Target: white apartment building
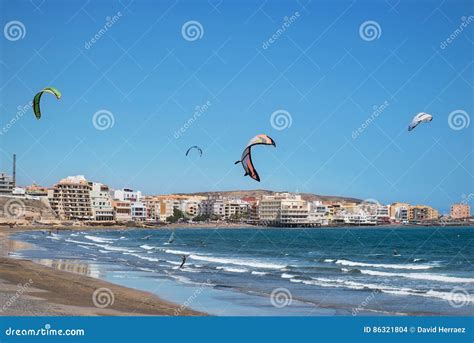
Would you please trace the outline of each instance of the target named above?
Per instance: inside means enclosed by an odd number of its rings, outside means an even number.
[[[132,202],[137,201],[141,201],[142,195],[141,191],[136,191],[136,192],[130,189],[124,189],[120,190],[115,190],[113,194],[113,198],[117,200],[123,201],[127,201],[127,200]]]
[[[270,196],[263,196],[259,204],[259,213],[260,223],[268,225],[287,226],[309,226],[318,225],[318,223],[309,221],[312,219],[309,215],[310,211],[310,204],[306,201],[302,199],[300,195],[296,195],[288,193],[282,193]]]
[[[145,221],[147,218],[147,209],[145,203],[144,203],[140,201],[133,201],[135,202],[131,202],[131,214],[132,220],[137,221]]]
[[[200,202],[199,206],[200,208],[200,214],[203,215],[210,215],[208,216],[214,215],[223,218],[225,214],[225,210],[224,201],[222,198],[212,198],[210,199],[206,199]]]
[[[371,226],[377,224],[377,216],[373,214],[368,213],[362,210],[360,210],[353,212],[346,211],[344,210],[339,213],[333,217],[333,222],[346,225],[350,225]]]
[[[243,215],[248,214],[249,208],[249,204],[246,202],[240,199],[227,199],[229,200],[225,200],[223,204],[224,216],[225,219],[232,219]]]
[[[0,195],[7,195],[11,194],[14,186],[13,177],[5,173],[0,173]]]
[[[112,205],[112,200],[110,195],[110,191],[108,186],[103,184],[93,182],[95,183],[90,183],[92,188],[90,192],[91,204],[93,217],[95,221],[114,221],[114,209]]]

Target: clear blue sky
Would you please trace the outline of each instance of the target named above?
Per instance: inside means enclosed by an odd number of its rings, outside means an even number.
[[[0,1],[1,28],[11,21],[21,21],[26,31],[24,38],[12,41],[0,36],[0,122],[2,128],[15,116],[18,106],[27,104],[38,90],[51,85],[61,90],[63,97],[59,102],[50,95],[44,96],[42,103],[43,118],[38,122],[30,110],[0,138],[0,169],[10,171],[11,154],[18,154],[18,184],[25,185],[35,182],[49,186],[68,175],[83,174],[90,180],[100,181],[116,188],[130,187],[149,194],[158,193],[261,188],[371,198],[386,203],[401,201],[430,204],[443,211],[473,191],[473,123],[461,130],[453,130],[448,123],[449,114],[458,109],[473,115],[473,57],[474,21],[443,50],[439,45],[461,25],[463,16],[474,15],[472,1],[356,1],[267,2],[247,1],[128,1]],[[263,132],[276,139],[277,147],[257,147],[254,152],[254,161],[262,180],[261,184],[243,176],[243,168],[233,165],[249,138]],[[192,42],[182,38],[182,25],[192,19],[203,26],[203,37]],[[109,110],[114,116],[114,125],[105,131],[97,130],[91,121],[98,110]],[[292,126],[280,131],[271,126],[270,115],[280,109],[291,113]],[[360,38],[359,27],[366,21],[376,21],[382,31],[377,39],[369,41]],[[212,104],[177,140],[173,135],[193,114],[195,107],[208,101]],[[412,117],[422,111],[432,113],[434,120],[408,133],[406,129]],[[122,16],[89,50],[84,45],[120,10]],[[388,101],[388,107],[354,139],[353,132],[371,117],[373,108]],[[300,16],[265,50],[262,46],[296,11]],[[186,158],[183,153],[190,145],[199,145],[205,150],[201,159],[194,155]]]

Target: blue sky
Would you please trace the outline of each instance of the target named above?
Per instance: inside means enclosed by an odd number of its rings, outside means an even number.
[[[0,125],[4,128],[16,114],[18,106],[25,106],[37,91],[47,86],[56,86],[64,94],[60,102],[47,94],[42,101],[43,118],[38,122],[30,110],[0,136],[0,169],[10,171],[11,153],[18,155],[18,183],[24,185],[34,182],[50,186],[66,175],[83,174],[89,179],[106,183],[115,188],[130,187],[149,194],[160,193],[261,188],[371,198],[384,203],[399,201],[430,204],[444,211],[454,202],[473,192],[473,125],[453,131],[447,119],[454,110],[469,120],[473,112],[473,47],[474,35],[473,6],[467,1],[436,2],[340,1],[259,2],[255,1],[121,1],[2,1],[0,5],[0,23],[3,28],[12,21],[20,21],[26,30],[23,38],[0,37]],[[243,168],[233,165],[250,137],[263,132],[275,139],[278,147],[256,147],[253,160],[262,180],[261,184],[243,176]],[[291,115],[291,126],[279,131],[270,125],[271,114],[280,109]],[[183,39],[182,26],[189,21],[198,21],[203,29],[201,38],[193,41]],[[114,126],[98,131],[93,124],[94,113],[103,110],[113,113]],[[412,117],[422,111],[432,113],[434,120],[408,133],[406,129]],[[177,140],[174,135],[193,115],[195,108],[208,102],[210,106]],[[375,40],[360,34],[360,26],[367,21],[375,21],[379,27]],[[85,46],[118,11],[122,15],[88,50]],[[200,145],[204,151],[202,158],[195,156],[185,157],[184,153],[190,145]],[[467,25],[444,49],[440,46],[464,21]],[[295,16],[284,32],[277,34],[285,17]],[[374,119],[354,138],[353,132],[370,118]],[[378,116],[373,116],[373,107],[387,104]],[[263,45],[275,34],[277,38],[264,50]]]

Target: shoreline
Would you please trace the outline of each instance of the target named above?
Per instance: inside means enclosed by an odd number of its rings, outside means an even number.
[[[177,313],[181,316],[202,316],[207,314],[189,309],[177,304],[162,299],[151,293],[125,287],[95,278],[47,267],[29,260],[8,257],[9,253],[30,246],[25,243],[12,240],[8,236],[13,232],[21,232],[21,230],[0,230],[0,245],[2,249],[0,259],[0,305],[0,316],[28,316],[35,315],[58,316],[173,316]]]
[[[248,229],[253,228],[258,230],[273,229],[282,229],[280,230],[297,229],[317,230],[326,229],[391,229],[395,228],[400,229],[423,228],[444,228],[457,227],[474,228],[474,223],[466,223],[462,225],[457,225],[409,224],[403,225],[397,224],[375,225],[360,226],[356,225],[332,225],[316,227],[279,227],[254,225],[243,223],[182,223],[159,225],[140,225],[138,222],[136,226],[124,225],[101,225],[97,224],[91,225],[76,225],[66,224],[62,225],[54,224],[36,224],[18,225],[10,226],[0,222],[0,233],[5,232],[40,231],[49,231],[53,232],[59,230],[85,231],[92,230],[123,230],[132,229],[155,230],[184,229]]]

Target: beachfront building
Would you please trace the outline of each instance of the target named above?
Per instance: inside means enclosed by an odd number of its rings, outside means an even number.
[[[390,219],[389,206],[385,205],[378,205],[376,209],[376,216],[377,224],[380,225],[388,224],[390,223]]]
[[[315,223],[317,223],[322,226],[326,226],[329,225],[329,208],[326,204],[325,206],[321,201],[314,201],[310,203],[310,208],[308,216],[309,221]]]
[[[377,216],[373,214],[367,212],[361,209],[353,211],[349,211],[345,210],[341,211],[333,217],[333,223],[336,224],[355,226],[372,226],[377,224]]]
[[[154,221],[152,222],[160,221],[160,216],[161,204],[160,200],[155,197],[151,196],[146,196],[142,198],[142,200],[145,205],[147,209],[147,221]]]
[[[467,204],[460,203],[456,204],[452,204],[450,212],[450,217],[454,219],[465,219],[470,218],[470,206]]]
[[[246,202],[240,199],[228,199],[224,201],[224,218],[227,220],[234,220],[247,219],[248,215],[249,208],[249,204]]]
[[[48,193],[50,205],[54,212],[58,215],[60,219],[73,220],[91,220],[93,217],[91,205],[90,192],[92,188],[90,184],[83,175],[79,175],[75,176],[70,176],[61,180],[53,187],[52,191]]]
[[[406,223],[408,222],[409,212],[410,205],[407,203],[405,203],[396,202],[391,204],[389,208],[389,212],[390,220],[397,223]]]
[[[199,205],[200,207],[200,215],[215,216],[221,218],[225,217],[224,216],[225,212],[224,200],[220,197],[210,197],[207,199],[205,199],[201,201]]]
[[[112,201],[112,205],[114,212],[114,219],[119,222],[127,222],[132,220],[131,207],[131,202],[129,201],[114,200]]]
[[[4,172],[0,173],[0,195],[11,195],[12,192],[14,187],[14,182],[13,177]]]
[[[408,220],[412,222],[417,222],[422,221],[433,220],[438,219],[439,215],[438,211],[433,208],[429,206],[423,205],[414,205],[416,206],[411,206],[409,207],[408,216]]]
[[[147,208],[144,202],[138,201],[134,201],[132,202],[131,203],[131,216],[133,221],[145,221],[147,218]]]
[[[113,193],[113,198],[117,200],[124,201],[130,201],[132,202],[137,201],[141,201],[141,199],[142,195],[140,191],[134,191],[130,189],[125,188],[121,190],[115,190]]]
[[[318,225],[318,223],[312,222],[311,223],[309,214],[310,210],[310,204],[298,195],[287,193],[278,193],[274,195],[267,195],[263,196],[259,203],[259,220],[261,224],[266,225],[285,226],[289,227],[300,226],[309,226]]]
[[[108,186],[100,183],[90,182],[91,188],[90,194],[93,217],[95,221],[114,221],[114,209],[112,205],[112,200],[110,195],[110,191]]]

